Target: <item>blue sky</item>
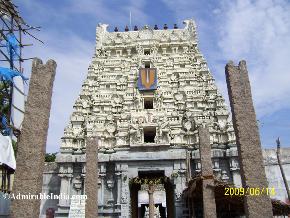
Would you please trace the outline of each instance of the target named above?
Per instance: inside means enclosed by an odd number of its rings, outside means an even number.
[[[161,28],[165,22],[171,29],[176,22],[182,28],[182,20],[189,18],[194,18],[197,24],[198,29],[199,47],[205,58],[220,90],[227,101],[228,101],[224,72],[224,66],[230,60],[237,62],[243,58],[247,61],[256,111],[259,120],[262,143],[264,147],[274,147],[277,136],[281,137],[282,146],[290,146],[290,74],[289,70],[290,46],[290,2],[286,0],[198,0],[193,1],[177,0],[157,0],[153,1],[135,0],[106,0],[102,1],[92,0],[64,0],[60,1],[54,0],[47,1],[41,0],[14,0],[23,18],[31,25],[42,27],[40,32],[34,32],[38,37],[44,41],[44,45],[33,40],[34,46],[25,49],[24,57],[32,57],[36,56],[46,61],[51,58],[56,60],[58,65],[54,88],[47,147],[47,152],[54,152],[59,150],[61,136],[71,114],[73,104],[79,93],[94,51],[95,41],[95,30],[98,23],[107,23],[111,32],[116,25],[121,31],[129,22],[129,12],[132,12],[132,25],[143,26],[147,24],[153,27],[155,23]],[[25,61],[25,74],[29,75],[31,68],[31,62]]]

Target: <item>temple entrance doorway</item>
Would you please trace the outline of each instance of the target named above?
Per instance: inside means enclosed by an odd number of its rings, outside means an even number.
[[[137,177],[131,179],[130,182],[131,207],[132,217],[145,218],[152,218],[150,217],[159,218],[173,218],[175,213],[174,208],[174,189],[170,178],[166,177],[163,171],[139,171]]]

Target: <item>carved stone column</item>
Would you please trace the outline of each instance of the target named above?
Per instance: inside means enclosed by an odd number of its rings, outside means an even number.
[[[153,195],[154,191],[154,187],[153,185],[149,185],[148,193],[149,195],[149,218],[154,218],[154,210],[155,208]]]
[[[232,176],[233,178],[233,182],[236,187],[242,187],[242,185],[240,171],[239,169],[231,169]]]
[[[105,205],[104,199],[105,201],[104,197],[105,187],[105,176],[107,175],[103,174],[101,174],[99,175],[101,182],[101,198],[99,204],[99,205],[103,205],[101,206]]]
[[[117,172],[116,174],[117,180],[117,192],[118,190],[117,195],[117,204],[120,204],[121,200],[121,190],[122,192],[121,188],[122,186],[121,182],[122,184],[121,178],[122,174],[121,172]]]
[[[110,193],[110,196],[108,200],[107,198],[107,204],[109,204],[113,205],[115,201],[114,198],[113,192],[115,185],[115,181],[113,175],[109,177],[107,177],[106,184],[107,182],[107,187]]]
[[[98,182],[98,145],[97,138],[87,138],[86,153],[86,178],[85,182],[86,188],[86,194],[87,196],[85,212],[87,218],[93,218],[98,217],[98,190],[97,186]]]
[[[25,111],[21,134],[19,140],[17,158],[17,168],[15,174],[14,187],[13,187],[15,195],[20,194],[24,194],[39,195],[42,191],[42,186],[45,156],[47,136],[51,104],[52,91],[56,68],[56,62],[50,59],[44,66],[40,59],[34,58],[32,65],[32,72],[30,80],[28,97],[25,106]],[[22,199],[13,199],[11,207],[11,217],[38,217],[40,212],[40,199],[34,199],[28,200]]]
[[[175,196],[175,217],[181,217],[183,212],[183,204],[182,193],[185,187],[186,181],[186,170],[185,168],[186,164],[184,161],[184,165],[182,162],[181,164],[178,168],[177,175],[174,179],[175,189],[174,188]],[[186,154],[185,152],[184,154]]]
[[[59,206],[64,207],[68,207],[70,202],[69,201],[68,196],[70,196],[70,187],[71,178],[74,176],[71,174],[59,174],[59,176],[61,179],[60,195],[64,196],[60,198],[59,201]]]
[[[75,190],[76,194],[77,195],[81,195],[82,190],[83,188],[83,184],[82,186],[83,181],[81,175],[77,176],[75,179],[74,177],[73,186]]]
[[[216,207],[214,189],[213,173],[211,155],[210,133],[209,132],[208,127],[204,127],[200,126],[198,131],[199,139],[200,161],[201,159],[201,173],[203,178],[202,185],[203,191],[202,189],[203,195],[203,217],[206,218],[216,218]]]
[[[85,169],[85,165],[84,167],[83,165],[82,170],[81,176],[83,180],[83,184],[82,193],[85,194],[86,192],[86,175],[85,171],[86,173]]]
[[[129,179],[127,173],[128,169],[128,165],[124,165],[126,164],[122,165],[122,176],[121,183],[122,181],[121,188],[122,189],[121,196],[121,217],[124,218],[130,217],[130,202],[131,202],[130,198],[129,183]]]
[[[237,158],[238,157],[232,157],[228,160],[230,160],[230,170],[232,174],[233,182],[234,183],[236,187],[242,187],[241,177],[240,172],[239,164]]]
[[[238,150],[242,181],[243,187],[258,188],[262,189],[268,187],[263,160],[261,145],[255,111],[253,104],[250,84],[245,60],[241,61],[238,66],[234,66],[233,62],[227,63],[225,70],[226,77],[231,107],[233,119],[233,123],[237,141],[237,146]],[[260,195],[259,197],[247,195],[246,194],[244,204],[246,216],[251,218],[258,217],[273,217],[272,206],[271,201],[268,195]]]
[[[229,157],[230,171],[232,176],[233,182],[236,187],[242,187],[241,177],[240,172],[240,168],[238,160],[238,152],[236,147],[230,147],[226,152],[227,157]]]

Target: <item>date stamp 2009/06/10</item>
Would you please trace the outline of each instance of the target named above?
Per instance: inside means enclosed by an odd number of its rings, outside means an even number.
[[[255,188],[245,187],[247,188],[241,187],[240,188],[234,187],[228,187],[230,188],[225,188],[225,192],[224,195],[231,196],[243,196],[247,195],[254,196],[259,196],[263,195],[274,196],[276,195],[275,188]]]

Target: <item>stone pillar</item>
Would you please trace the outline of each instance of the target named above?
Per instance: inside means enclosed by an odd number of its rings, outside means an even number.
[[[121,185],[122,181],[121,180],[122,174],[121,172],[117,172],[116,174],[117,180],[117,192],[118,190],[117,197],[117,204],[119,205],[121,202],[121,193],[122,183]]]
[[[62,194],[64,196],[70,196],[70,182],[72,175],[64,174],[59,174],[60,179],[61,177],[61,181],[60,194]],[[59,206],[64,207],[68,207],[69,205],[69,200],[66,198],[60,198],[59,201]]]
[[[87,197],[86,204],[85,213],[87,218],[94,218],[98,217],[98,146],[97,142],[98,143],[96,138],[89,138],[87,139],[86,152],[86,178],[85,182],[86,188],[86,193]]]
[[[44,66],[40,59],[35,58],[32,63],[32,72],[30,80],[28,99],[25,105],[25,111],[21,134],[18,142],[17,165],[13,189],[13,194],[24,194],[39,195],[42,191],[42,186],[45,156],[46,148],[46,144],[50,113],[53,82],[55,77],[56,67],[56,62],[50,59]],[[11,210],[11,217],[19,218],[20,217],[38,217],[40,212],[40,199],[25,200],[16,199],[12,201]]]
[[[154,186],[150,185],[149,186],[148,192],[149,196],[149,218],[154,218],[154,212],[155,208],[153,195],[154,191]]]
[[[234,66],[233,62],[229,62],[225,67],[225,71],[231,107],[233,119],[233,123],[237,141],[237,146],[238,150],[241,173],[243,187],[258,188],[268,188],[263,161],[261,145],[255,111],[253,104],[250,84],[245,60],[241,61],[238,66]],[[247,195],[246,194],[244,204],[246,216],[251,218],[258,217],[273,217],[271,201],[268,195],[253,196]]]
[[[232,174],[233,182],[236,187],[242,187],[241,178],[240,173],[238,169],[231,169]]]
[[[191,202],[191,212],[190,216],[191,214],[190,218],[196,218],[195,213],[195,209],[194,200],[192,197],[189,202]]]
[[[205,127],[201,126],[198,131],[199,139],[200,161],[201,159],[201,174],[203,178],[202,186],[203,196],[203,217],[206,218],[215,218],[216,216],[216,208],[215,197],[214,188],[213,173],[211,155],[210,133],[209,132],[208,127]]]
[[[131,202],[130,195],[129,183],[128,172],[128,164],[122,163],[121,168],[122,173],[121,180],[121,201],[121,216],[122,218],[126,218],[130,217],[131,204],[129,203]]]
[[[100,174],[101,186],[101,194],[100,205],[103,206],[105,205],[105,176],[107,175],[103,174]]]
[[[178,173],[178,176],[174,178],[174,187],[175,200],[174,204],[175,208],[175,217],[181,217],[183,213],[184,205],[182,193],[185,188],[186,182],[186,173],[187,175],[186,167],[186,163],[187,162],[178,160],[179,161],[175,161],[174,166],[173,172]],[[183,155],[186,156],[186,150],[184,150]]]
[[[86,191],[85,182],[86,184],[86,175],[84,174],[82,174],[82,176],[84,183],[82,190],[81,190],[84,195]],[[99,200],[99,199],[98,198],[98,200]]]

